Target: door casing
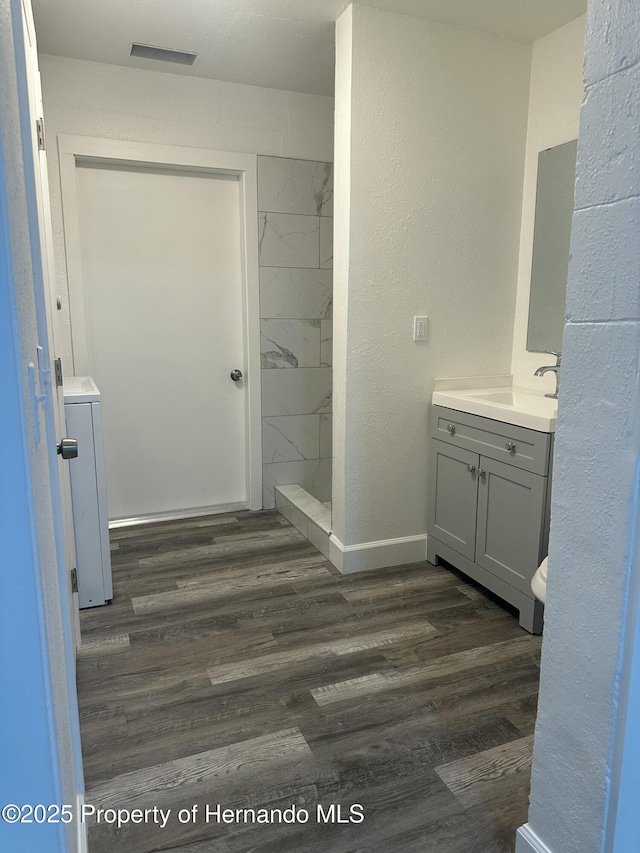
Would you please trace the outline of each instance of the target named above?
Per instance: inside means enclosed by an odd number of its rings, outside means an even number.
[[[55,305],[55,271],[47,164],[46,133],[45,129],[45,146],[39,147],[36,134],[32,133],[31,146],[33,157],[43,282],[45,290],[44,298],[49,345],[48,361],[52,362],[59,354],[59,337],[58,314]],[[72,617],[73,639],[76,648],[80,647],[80,630],[78,598],[71,581],[71,572],[76,566],[76,560],[68,462],[59,457],[58,468],[66,561],[66,585]],[[22,5],[24,21],[26,72],[30,113],[32,127],[37,119],[43,119],[42,95],[35,32],[31,8],[23,0]],[[58,441],[66,435],[64,408],[62,389],[52,380],[56,437]]]
[[[210,173],[234,175],[239,179],[241,214],[241,259],[245,362],[247,366],[246,385],[247,441],[247,493],[249,509],[256,510],[262,509],[261,385],[258,249],[257,196],[257,155],[98,138],[58,135],[58,146],[62,194],[66,260],[70,303],[74,372],[88,362],[82,279],[79,209],[76,175],[76,162],[112,163],[121,166],[155,166],[203,174]]]

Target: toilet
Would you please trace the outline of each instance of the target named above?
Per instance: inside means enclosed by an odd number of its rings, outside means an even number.
[[[548,557],[545,557],[533,576],[531,583],[531,588],[536,598],[545,604],[546,596],[547,569],[548,567]]]

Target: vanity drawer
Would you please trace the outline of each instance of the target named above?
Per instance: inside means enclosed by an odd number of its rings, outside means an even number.
[[[540,475],[547,475],[549,466],[551,435],[521,427],[439,406],[432,406],[431,435],[435,438],[461,448],[475,452]]]

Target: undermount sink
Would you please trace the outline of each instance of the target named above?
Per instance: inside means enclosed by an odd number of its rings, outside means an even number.
[[[474,395],[479,399],[482,399],[488,401],[513,406],[517,405],[517,398],[513,391],[506,391],[502,392],[492,392]]]
[[[490,388],[475,388],[435,391],[431,401],[437,405],[544,432],[555,432],[557,413],[557,400],[545,396],[543,392],[510,387],[494,387]]]
[[[485,401],[496,403],[513,407],[525,408],[532,404],[537,405],[538,399],[538,395],[531,395],[524,391],[507,390],[503,391],[496,391],[482,392],[469,396],[474,396],[478,399]]]

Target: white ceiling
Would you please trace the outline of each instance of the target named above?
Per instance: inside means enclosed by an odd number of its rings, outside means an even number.
[[[333,95],[334,22],[349,4],[349,0],[32,0],[39,48],[42,53],[247,84],[317,94]],[[442,22],[470,27],[521,41],[533,41],[585,13],[587,0],[359,0],[360,4]],[[200,57],[191,68],[128,56],[133,42],[197,53]]]

